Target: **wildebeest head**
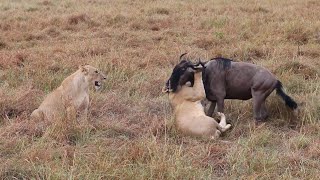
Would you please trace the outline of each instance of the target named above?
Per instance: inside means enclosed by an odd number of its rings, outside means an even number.
[[[171,75],[169,79],[166,83],[166,85],[163,90],[163,92],[174,92],[177,90],[178,86],[182,86],[188,82],[192,83],[191,84],[192,87],[194,83],[194,72],[195,68],[201,64],[204,67],[203,63],[199,61],[199,63],[195,64],[194,64],[189,60],[181,60],[180,63],[175,66]],[[180,55],[180,61],[181,59],[181,58],[187,53]]]

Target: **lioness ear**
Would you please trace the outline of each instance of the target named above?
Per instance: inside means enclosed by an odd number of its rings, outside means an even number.
[[[79,67],[80,71],[84,73],[85,74],[89,73],[88,72],[88,69],[84,66],[86,65],[80,65]]]

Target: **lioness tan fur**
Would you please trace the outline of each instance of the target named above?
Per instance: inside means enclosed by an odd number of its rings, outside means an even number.
[[[89,105],[89,86],[94,85],[96,89],[100,88],[102,80],[106,79],[106,76],[102,73],[96,68],[89,65],[81,65],[76,72],[66,78],[59,87],[49,94],[47,96],[41,104],[38,109],[34,110],[31,115],[31,119],[44,120],[53,120],[60,117],[64,115],[68,115],[68,113],[73,112],[72,116],[76,116],[75,112],[82,112],[86,118],[87,114]]]
[[[186,85],[179,86],[176,92],[169,91],[169,99],[172,106],[174,110],[174,114],[176,122],[176,126],[178,130],[184,134],[194,136],[199,136],[213,139],[220,136],[221,132],[224,132],[232,126],[230,124],[226,124],[226,119],[224,113],[217,113],[222,118],[219,124],[211,117],[205,115],[204,109],[201,102],[205,97],[205,92],[202,80],[202,72],[195,72],[194,77],[194,83],[193,87]]]

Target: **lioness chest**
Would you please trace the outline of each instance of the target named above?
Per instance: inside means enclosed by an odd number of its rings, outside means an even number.
[[[74,98],[73,102],[75,107],[77,110],[87,108],[87,107],[89,103],[89,94],[85,92],[82,93],[78,95],[78,96]]]

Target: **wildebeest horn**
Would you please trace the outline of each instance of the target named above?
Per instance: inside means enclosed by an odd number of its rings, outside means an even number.
[[[180,55],[180,62],[182,60],[183,56],[187,54],[188,53],[184,53]]]
[[[173,90],[169,88],[165,86],[165,87],[162,88],[162,92],[165,93],[173,92],[171,91]]]
[[[168,93],[169,92],[169,88],[165,86],[165,87],[162,88],[162,92],[164,93]]]
[[[168,93],[172,91],[170,84],[170,78],[166,83],[166,84],[162,89],[163,94],[164,93]]]

